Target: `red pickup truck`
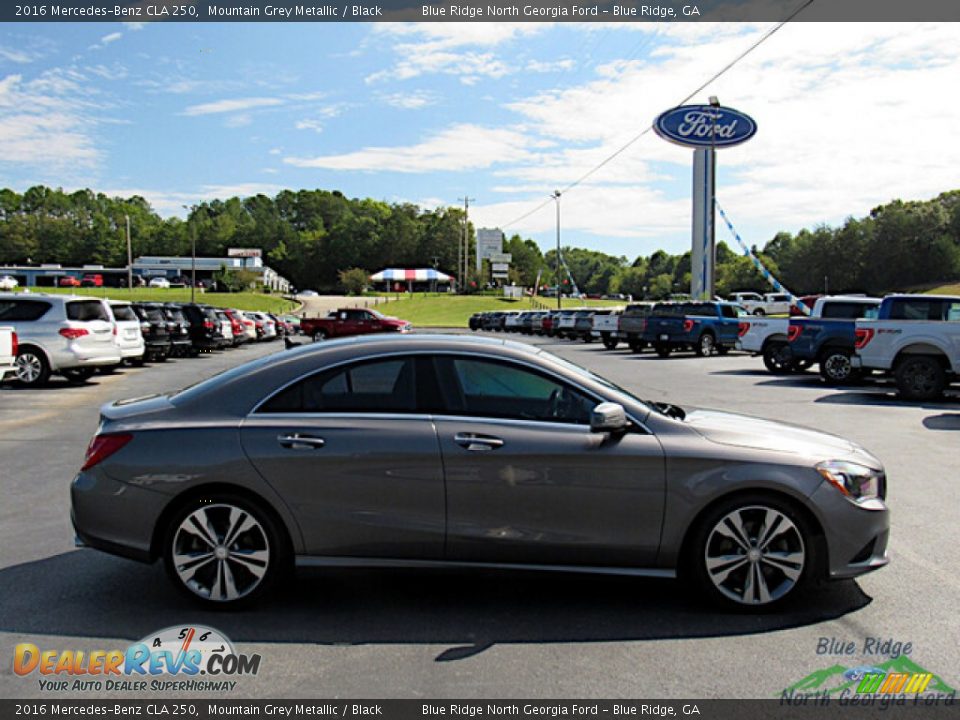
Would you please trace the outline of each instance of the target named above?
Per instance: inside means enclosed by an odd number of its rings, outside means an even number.
[[[385,316],[373,310],[354,308],[333,310],[324,318],[305,318],[301,319],[300,327],[303,334],[312,337],[315,341],[330,338],[341,337],[380,332],[409,332],[412,328],[411,324],[407,321]]]

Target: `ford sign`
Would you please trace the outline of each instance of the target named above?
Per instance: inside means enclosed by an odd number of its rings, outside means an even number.
[[[691,105],[677,107],[662,113],[654,123],[654,131],[663,138],[677,144],[690,147],[729,147],[745,142],[755,134],[757,129],[755,121],[746,114],[728,107],[715,107],[708,105]]]

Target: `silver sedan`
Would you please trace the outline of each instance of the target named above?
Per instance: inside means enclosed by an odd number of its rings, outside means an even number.
[[[295,566],[486,567],[613,573],[687,579],[698,592],[731,606],[769,607],[813,590],[822,580],[854,577],[885,565],[889,525],[884,471],[876,457],[841,437],[753,418],[644,401],[590,372],[526,344],[458,336],[388,336],[355,338],[301,347],[250,362],[177,393],[114,403],[102,409],[101,426],[72,485],[72,516],[80,544],[147,562],[162,558],[174,583],[189,596],[219,608],[252,602]]]

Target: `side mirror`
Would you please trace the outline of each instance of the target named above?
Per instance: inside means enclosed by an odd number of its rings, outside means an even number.
[[[625,430],[627,426],[627,420],[625,411],[623,407],[617,403],[605,402],[595,406],[591,412],[590,425],[592,432],[617,432]]]

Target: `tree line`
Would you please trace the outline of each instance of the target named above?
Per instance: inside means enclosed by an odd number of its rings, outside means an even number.
[[[416,205],[346,197],[338,191],[315,190],[283,191],[272,198],[265,195],[204,202],[193,207],[186,219],[160,217],[143,197],[117,198],[87,190],[70,193],[37,185],[21,194],[9,189],[0,190],[0,264],[40,263],[126,265],[125,219],[129,216],[134,255],[190,255],[193,242],[199,257],[223,257],[229,247],[262,248],[265,262],[300,288],[342,290],[342,272],[358,268],[369,274],[385,267],[432,267],[456,275],[459,244],[464,232],[464,210],[449,206],[426,211]],[[960,193],[957,189],[927,201],[894,201],[874,209],[864,218],[850,218],[838,227],[820,226],[793,234],[781,232],[754,253],[786,286],[796,293],[857,291],[875,293],[954,280],[960,276]],[[562,251],[563,260],[581,292],[592,294],[626,293],[635,297],[660,298],[690,289],[690,253],[672,255],[662,250],[633,259],[570,246]],[[515,234],[505,240],[504,251],[513,254],[509,280],[526,286],[555,284],[556,250],[543,253],[534,241]],[[717,249],[717,292],[770,289],[748,258],[719,241]],[[489,275],[487,267],[478,276],[471,261],[468,289],[480,289]],[[475,252],[474,227],[466,223],[470,253]],[[567,272],[561,271],[561,288],[571,289]]]

